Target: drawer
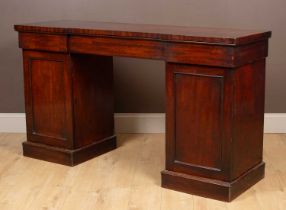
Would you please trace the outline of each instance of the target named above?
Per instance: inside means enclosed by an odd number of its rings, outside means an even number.
[[[34,50],[52,51],[59,52],[66,52],[68,51],[67,42],[67,36],[63,35],[55,35],[45,34],[25,33],[20,33],[19,36],[19,44],[20,48]]]
[[[111,56],[121,56],[141,58],[163,59],[164,46],[162,42],[155,41],[149,40],[125,39],[105,37],[92,37],[74,36],[70,36],[70,51],[73,53],[82,53],[102,55]]]

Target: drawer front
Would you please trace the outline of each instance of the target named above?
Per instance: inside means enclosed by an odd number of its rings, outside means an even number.
[[[97,37],[93,37],[72,36],[70,39],[70,51],[73,53],[84,53],[101,55],[114,56],[121,56],[141,58],[163,59],[164,46],[161,42],[146,40],[124,39],[115,38]]]
[[[67,37],[63,35],[54,35],[44,34],[24,33],[20,33],[19,36],[19,44],[20,48],[34,50],[50,51],[61,52],[66,52],[68,51],[67,42]]]

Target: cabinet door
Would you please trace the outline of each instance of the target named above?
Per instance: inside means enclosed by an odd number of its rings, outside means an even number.
[[[24,61],[24,72],[25,94],[26,117],[27,123],[27,136],[29,141],[50,145],[69,148],[72,147],[72,124],[71,87],[71,74],[69,66],[69,56],[64,54],[29,51],[23,51]]]
[[[168,63],[167,66],[167,130],[167,169],[188,174],[214,178],[226,179],[229,172],[226,161],[229,154],[229,145],[231,141],[230,129],[231,115],[231,91],[232,87],[231,82],[231,70],[216,68]]]

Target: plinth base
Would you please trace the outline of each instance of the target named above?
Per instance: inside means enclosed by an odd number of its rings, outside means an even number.
[[[256,183],[264,177],[265,165],[264,161],[251,169],[236,179],[230,182],[212,179],[201,177],[189,175],[176,172],[165,170],[161,172],[162,178],[162,187],[192,194],[215,199],[223,201],[227,201],[229,202],[238,196],[250,187]]]
[[[99,141],[81,148],[75,149],[73,150],[60,148],[32,142],[29,141],[23,142],[23,155],[29,157],[47,161],[61,164],[69,166],[74,166],[92,158],[107,152],[116,148],[116,136],[112,136]]]

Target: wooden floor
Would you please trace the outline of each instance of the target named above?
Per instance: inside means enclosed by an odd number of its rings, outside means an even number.
[[[164,134],[128,134],[119,136],[119,148],[113,151],[84,163],[73,168],[28,158],[22,156],[21,143],[26,138],[24,134],[13,134],[1,133],[0,141],[0,210],[19,210],[62,209],[71,210],[75,209],[82,210],[104,210],[109,209],[122,210],[185,210],[225,209],[250,210],[286,210],[286,135],[266,134],[264,140],[264,159],[266,163],[266,178],[260,182],[230,203],[222,202],[160,188],[160,172],[164,167]]]

